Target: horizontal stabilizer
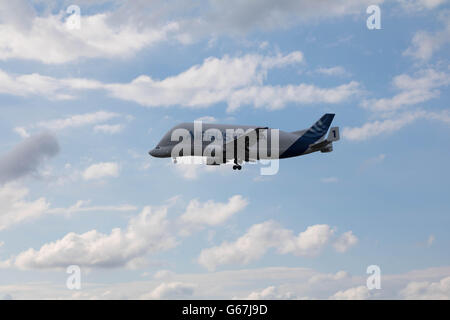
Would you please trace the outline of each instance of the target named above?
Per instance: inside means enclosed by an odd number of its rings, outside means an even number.
[[[311,149],[315,151],[327,152],[331,152],[333,150],[332,146],[332,142],[340,140],[339,127],[332,127],[330,130],[328,135],[326,139],[322,140],[321,141],[310,146]]]

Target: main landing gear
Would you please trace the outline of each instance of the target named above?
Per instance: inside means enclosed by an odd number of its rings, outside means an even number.
[[[243,167],[239,164],[237,159],[234,160],[233,170],[241,170],[242,168]]]

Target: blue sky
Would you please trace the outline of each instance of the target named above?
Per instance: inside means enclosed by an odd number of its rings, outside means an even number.
[[[253,298],[367,299],[374,298],[450,298],[449,211],[449,102],[450,67],[448,58],[450,31],[448,2],[444,0],[360,1],[277,1],[185,2],[103,1],[18,1],[0,4],[0,151],[0,297],[17,299],[40,298],[90,299]],[[260,176],[260,165],[246,165],[239,173],[229,166],[213,167],[171,164],[171,160],[150,158],[147,153],[172,125],[202,118],[217,123],[267,126],[289,131],[307,128],[328,111],[336,114],[333,124],[340,127],[342,139],[334,145],[334,152],[282,160],[277,175]],[[68,290],[66,267],[78,264],[82,272],[82,290]],[[366,289],[367,266],[380,266],[382,290]],[[368,30],[366,8],[374,3],[381,8],[381,29]],[[80,28],[68,29],[66,8],[74,4],[81,8]]]

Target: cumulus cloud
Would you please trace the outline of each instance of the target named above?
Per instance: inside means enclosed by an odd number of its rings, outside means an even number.
[[[340,103],[359,93],[359,83],[355,81],[332,88],[321,88],[314,85],[307,84],[280,86],[253,86],[234,91],[229,99],[228,104],[228,111],[233,111],[244,105],[253,105],[258,108],[262,107],[273,110],[280,109],[289,103],[309,104],[322,103],[326,103],[333,104]]]
[[[365,123],[362,127],[344,127],[343,132],[343,137],[346,139],[356,141],[361,141],[366,140],[374,136],[392,133],[413,122],[425,114],[422,112],[416,112],[414,113],[405,113],[393,119],[379,120],[372,122]]]
[[[417,282],[418,281],[411,282],[403,289],[400,292],[400,296],[406,299],[412,300],[422,299],[445,300],[450,300],[450,277],[446,277],[437,282],[431,282],[427,281]]]
[[[0,184],[18,179],[36,171],[41,164],[46,160],[57,155],[60,149],[58,142],[55,136],[49,133],[41,133],[27,138],[14,147],[13,149],[0,157]]]
[[[150,299],[185,299],[193,295],[195,287],[195,285],[189,283],[175,282],[168,283],[163,283],[153,290],[152,292],[142,295],[141,298],[145,300]]]
[[[441,5],[447,2],[447,0],[398,0],[404,8],[405,8],[410,11],[415,11],[428,10],[436,8]]]
[[[226,55],[221,58],[211,57],[204,60],[202,64],[194,66],[176,75],[170,76],[162,80],[154,79],[147,75],[142,75],[127,83],[102,83],[93,80],[72,78],[68,79],[58,79],[35,74],[31,75],[11,76],[3,72],[4,81],[0,83],[0,92],[11,94],[38,94],[51,98],[60,98],[69,99],[74,98],[74,92],[81,90],[103,89],[110,95],[116,98],[136,103],[148,107],[167,107],[176,105],[191,108],[204,108],[217,103],[228,103],[228,111],[233,111],[244,105],[252,105],[256,107],[271,109],[279,109],[290,103],[308,104],[321,103],[340,103],[360,92],[359,84],[354,81],[334,87],[326,88],[321,88],[311,84],[291,84],[283,86],[264,85],[268,71],[274,68],[279,68],[301,63],[304,55],[298,50],[285,55],[280,54],[272,55],[247,54],[243,56],[233,57]],[[30,92],[23,92],[13,89],[26,86]],[[27,79],[26,85],[22,77]],[[0,71],[0,81],[2,76]]]
[[[290,253],[300,256],[312,256],[316,255],[328,244],[335,232],[329,225],[316,225],[310,226],[304,231],[295,236],[292,230],[282,228],[279,224],[271,220],[250,227],[245,234],[233,242],[223,242],[221,245],[202,250],[198,259],[198,262],[209,270],[214,270],[217,266],[225,264],[247,264],[260,258],[271,248],[275,248],[279,254],[286,254]]]
[[[110,124],[105,124],[103,125],[96,125],[94,128],[94,132],[100,132],[110,134],[115,134],[120,132],[124,129],[124,125],[122,124],[108,125]]]
[[[176,31],[179,26],[175,23],[170,23],[151,26],[149,24],[142,26],[134,24],[133,20],[123,21],[118,21],[111,12],[88,15],[83,12],[80,17],[80,28],[71,29],[66,26],[68,16],[65,12],[66,8],[61,8],[61,11],[55,14],[45,14],[39,15],[31,6],[3,5],[0,11],[0,18],[7,17],[12,15],[21,16],[21,20],[0,19],[0,33],[4,35],[0,40],[0,59],[4,60],[14,58],[36,60],[49,64],[57,64],[69,62],[82,58],[95,58],[99,57],[116,58],[128,57],[145,47],[165,40],[170,32]]]
[[[448,110],[443,110],[438,112],[434,112],[422,110],[417,110],[411,112],[395,113],[394,115],[390,115],[389,118],[366,123],[360,127],[344,127],[342,134],[345,139],[356,141],[363,141],[379,135],[387,134],[395,132],[419,119],[436,120],[445,123],[450,124],[450,114]]]
[[[208,173],[221,173],[226,174],[230,172],[227,164],[218,166],[214,166],[206,165],[206,157],[188,156],[190,157],[185,157],[177,158],[177,161],[175,165],[171,164],[170,165],[173,170],[184,179],[189,180],[194,180],[198,178],[203,174]]]
[[[212,200],[202,203],[195,199],[191,200],[182,216],[179,218],[182,225],[182,234],[187,235],[191,233],[192,231],[201,229],[205,226],[216,226],[222,224],[236,213],[243,210],[248,205],[248,201],[240,195],[236,195],[228,199],[227,203],[216,202]]]
[[[321,74],[329,76],[343,76],[348,75],[348,73],[343,66],[335,66],[334,67],[330,67],[326,68],[327,67],[321,67],[315,70],[317,71],[314,72]]]
[[[26,188],[11,184],[6,184],[0,188],[0,230],[3,230],[12,226],[23,222],[29,220],[35,219],[45,214],[49,206],[49,204],[46,199],[42,197],[34,201],[27,201],[26,198],[30,191]]]
[[[420,103],[439,97],[440,93],[439,88],[450,84],[450,74],[432,69],[425,69],[419,71],[412,77],[406,74],[402,74],[395,77],[392,82],[395,89],[399,90],[400,92],[391,98],[387,98],[367,100],[363,101],[362,106],[376,112],[383,112],[394,111],[404,107]]]
[[[350,288],[346,290],[336,292],[335,294],[330,297],[330,299],[335,300],[365,300],[369,298],[370,297],[370,293],[367,287],[365,286],[357,286],[359,287]]]
[[[90,201],[79,200],[74,205],[67,208],[52,208],[50,203],[45,197],[41,197],[35,200],[28,200],[29,189],[13,183],[10,183],[0,187],[0,230],[6,229],[18,224],[34,220],[46,215],[53,214],[51,215],[63,214],[68,215],[85,212],[98,212],[102,211],[113,212],[123,212],[136,211],[137,207],[128,204],[118,205],[100,205],[89,206]]]
[[[23,137],[29,136],[29,131],[40,129],[55,131],[65,130],[71,128],[78,128],[86,126],[94,126],[94,132],[98,132],[110,134],[115,134],[121,132],[125,126],[124,124],[104,124],[113,119],[118,119],[122,118],[126,121],[131,121],[132,117],[128,115],[123,115],[118,113],[101,110],[95,112],[80,114],[75,114],[62,118],[43,121],[38,122],[38,123],[23,127],[18,127],[14,128],[14,131]]]
[[[119,166],[117,163],[113,162],[100,162],[102,163],[97,163],[92,165],[85,169],[82,175],[85,180],[95,180],[102,179],[108,177],[118,177],[119,175]]]
[[[56,131],[61,130],[68,128],[74,128],[101,123],[118,117],[121,115],[116,113],[104,111],[97,111],[97,112],[81,114],[72,115],[66,118],[57,119],[46,121],[39,122],[36,126],[40,128],[43,128]]]
[[[31,96],[43,96],[51,100],[66,100],[75,99],[74,90],[91,89],[101,89],[101,83],[96,81],[77,78],[70,78],[60,79],[35,73],[21,75],[9,74],[2,70],[0,70],[0,93],[26,97]]]
[[[264,290],[266,297],[271,294],[285,298],[296,296],[299,299],[328,299],[339,291],[343,292],[351,288],[357,288],[366,284],[366,275],[351,275],[344,271],[340,271],[332,274],[324,273],[310,268],[290,267],[267,267],[263,268],[239,269],[223,271],[200,273],[171,273],[170,278],[156,279],[147,277],[138,281],[125,282],[120,281],[104,283],[89,283],[88,278],[83,280],[82,296],[78,293],[74,296],[74,292],[57,283],[50,283],[45,286],[34,281],[17,285],[0,285],[0,297],[4,294],[9,293],[17,299],[31,299],[38,297],[45,299],[72,299],[76,298],[89,299],[139,299],[152,292],[163,282],[167,284],[177,282],[195,286],[192,296],[185,296],[190,299],[225,299],[236,298],[241,299],[249,296],[253,292],[261,294]],[[398,299],[403,297],[399,292],[412,282],[438,283],[443,279],[450,276],[450,267],[431,268],[393,274],[383,274],[382,290],[370,290],[369,298],[390,299]]]
[[[358,238],[354,235],[352,231],[348,231],[348,232],[343,233],[336,241],[333,245],[336,251],[341,253],[345,252],[349,249],[354,246],[358,243]]]
[[[237,0],[233,0],[225,2],[209,0],[202,7],[204,10],[201,17],[196,17],[193,19],[184,19],[180,21],[180,34],[177,36],[188,43],[194,41],[199,37],[224,34],[241,35],[254,30],[261,29],[267,30],[280,28],[284,28],[298,24],[330,18],[338,17],[342,17],[354,14],[363,14],[368,5],[381,3],[382,0],[363,1],[359,0],[327,0],[318,2],[313,0],[300,1],[292,0],[274,1],[266,0],[245,2]]]
[[[439,18],[443,24],[443,28],[435,33],[431,33],[423,30],[416,32],[412,39],[412,44],[403,53],[404,55],[413,57],[415,59],[425,62],[429,60],[433,55],[437,51],[442,47],[450,42],[450,21],[449,23],[450,16],[449,12],[443,12],[439,17]]]
[[[317,20],[363,13],[367,5],[381,3],[383,0],[327,0],[318,2],[313,0],[304,1],[286,0],[274,2],[266,0],[255,2],[229,1],[225,3],[211,0],[193,6],[182,1],[167,2],[163,1],[133,1],[112,6],[107,12],[100,12],[89,2],[84,2],[82,8],[90,8],[81,12],[80,29],[71,29],[67,27],[68,15],[65,11],[69,3],[45,3],[42,10],[37,11],[28,2],[20,0],[9,3],[2,3],[0,9],[0,33],[4,35],[0,41],[0,59],[6,60],[14,58],[34,60],[49,64],[59,64],[86,58],[126,58],[143,49],[168,40],[188,44],[206,38],[216,38],[223,35],[244,34],[256,29],[274,29]]]
[[[120,212],[124,212],[133,211],[137,210],[137,207],[132,205],[127,204],[121,205],[113,205],[93,206],[89,206],[90,201],[80,200],[73,205],[67,208],[50,208],[47,213],[56,214],[64,214],[68,215],[76,213],[102,211],[113,212],[115,211]]]
[[[296,51],[286,55],[264,56],[253,54],[249,54],[239,57],[231,57],[226,55],[222,58],[210,57],[204,60],[201,65],[196,65],[177,75],[160,80],[153,79],[148,76],[141,76],[126,84],[112,84],[107,86],[111,95],[117,98],[129,101],[133,101],[139,104],[150,107],[179,105],[194,108],[199,108],[221,102],[226,102],[234,92],[241,88],[262,83],[267,75],[268,70],[277,67],[282,67],[293,64],[297,64],[303,61],[303,56],[301,52]]]
[[[270,286],[260,291],[254,291],[249,294],[245,299],[250,300],[291,300],[296,299],[296,295],[290,292],[282,293],[280,293],[278,289],[274,286]]]
[[[392,85],[399,92],[390,98],[368,99],[362,101],[361,106],[372,112],[372,118],[378,119],[366,123],[359,127],[345,127],[343,130],[343,137],[349,140],[358,141],[362,141],[378,135],[392,133],[420,119],[437,120],[446,123],[450,123],[450,117],[449,110],[444,109],[437,111],[430,111],[423,109],[417,109],[410,111],[405,111],[406,108],[438,98],[441,93],[441,88],[450,85],[450,74],[444,71],[438,71],[431,68],[418,70],[414,75],[401,74],[393,78]]]
[[[165,250],[172,248],[177,244],[175,239],[168,230],[170,224],[166,218],[167,212],[167,207],[155,208],[145,207],[140,214],[130,219],[126,229],[114,228],[109,235],[93,230],[80,234],[70,232],[61,239],[45,244],[37,250],[31,248],[10,259],[10,264],[20,269],[51,269],[64,268],[73,264],[86,267],[95,267],[108,268],[129,266],[147,254]]]
[[[201,203],[197,200],[191,201],[180,218],[171,220],[167,219],[168,208],[173,205],[174,199],[170,200],[166,206],[154,207],[147,206],[137,215],[130,219],[126,228],[115,228],[109,234],[101,233],[95,229],[81,234],[70,232],[60,239],[43,245],[37,250],[31,248],[5,261],[1,261],[1,267],[16,267],[20,269],[50,269],[63,268],[73,264],[89,267],[108,268],[122,267],[135,268],[142,267],[145,263],[147,254],[170,249],[177,245],[176,235],[180,233],[186,235],[194,229],[198,230],[206,226],[216,226],[224,223],[227,219],[247,206],[247,200],[238,195],[230,198],[228,202],[224,203],[209,201]],[[51,208],[44,198],[30,204],[24,201],[27,190],[14,189],[8,186],[0,190],[0,230],[13,224],[45,214],[64,214],[68,215],[76,213],[106,211],[126,212],[138,210],[134,205],[116,205],[90,206],[90,201],[79,201],[73,206],[66,208]],[[163,277],[161,272],[157,277]]]

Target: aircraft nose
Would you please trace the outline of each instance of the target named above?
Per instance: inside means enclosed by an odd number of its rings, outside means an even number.
[[[158,146],[153,149],[149,151],[149,154],[154,157],[161,157],[162,155],[162,151],[161,147]]]

